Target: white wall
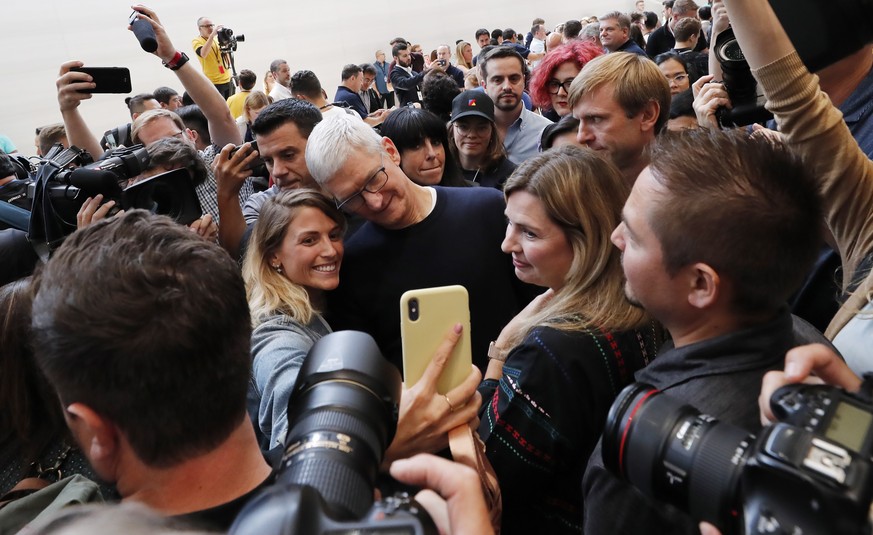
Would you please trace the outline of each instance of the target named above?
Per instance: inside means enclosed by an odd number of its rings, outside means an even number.
[[[258,73],[258,85],[271,60],[284,57],[294,71],[304,68],[314,71],[332,98],[343,64],[372,61],[375,49],[384,49],[390,55],[388,40],[399,35],[420,44],[428,51],[447,41],[449,45],[462,38],[473,43],[476,28],[511,27],[520,32],[528,32],[532,18],[543,17],[549,29],[568,19],[604,13],[613,9],[632,10],[634,0],[533,1],[529,0],[438,0],[434,2],[371,0],[346,0],[270,2],[265,0],[196,0],[192,1],[152,0],[148,5],[157,12],[176,46],[194,59],[190,41],[197,35],[196,18],[204,15],[246,37],[235,56],[237,69],[248,68]],[[183,90],[174,73],[164,68],[156,57],[141,50],[133,34],[126,29],[126,20],[131,11],[128,2],[116,0],[4,0],[0,28],[0,81],[0,133],[9,136],[24,155],[34,154],[34,127],[62,121],[57,106],[55,83],[60,63],[76,58],[91,66],[124,66],[131,69],[133,94],[152,91],[161,84]],[[105,130],[130,120],[121,95],[96,95],[81,106],[85,118],[98,136]],[[661,2],[648,0],[648,9],[659,10]]]

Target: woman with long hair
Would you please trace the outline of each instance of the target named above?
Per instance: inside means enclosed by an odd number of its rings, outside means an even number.
[[[572,81],[589,61],[603,54],[603,50],[591,42],[575,40],[571,41],[550,51],[533,71],[530,82],[530,94],[534,104],[542,109],[544,116],[555,122],[572,111],[568,104],[569,88]]]
[[[654,358],[662,340],[660,328],[625,297],[620,254],[610,241],[611,234],[621,220],[620,212],[630,190],[619,172],[607,159],[592,150],[567,145],[524,162],[505,184],[507,232],[501,249],[511,254],[517,277],[526,283],[549,288],[505,327],[488,352],[491,360],[479,392],[483,395],[479,432],[502,487],[504,533],[580,533],[582,514],[581,478],[588,459],[599,438],[611,403],[624,386],[633,381],[633,374]]]
[[[516,168],[515,164],[508,159],[495,124],[494,105],[490,97],[481,90],[468,90],[454,98],[452,110],[452,117],[448,127],[449,150],[453,159],[457,160],[465,179],[483,186],[502,189],[503,184]]]
[[[239,130],[245,142],[250,142],[254,140],[253,134],[250,127],[257,117],[261,110],[273,102],[272,97],[259,91],[252,91],[246,98],[244,102],[243,113],[236,121]]]
[[[471,44],[465,41],[460,41],[456,47],[456,62],[458,68],[465,72],[473,68],[474,67],[472,61],[473,57]]]
[[[445,123],[429,111],[411,107],[403,107],[394,111],[386,118],[381,127],[381,134],[391,140],[399,151],[401,159],[400,167],[409,178],[417,184],[425,186],[468,186],[453,158],[447,156],[446,149],[448,142]]]
[[[243,265],[243,272],[253,324],[252,345],[253,370],[248,399],[249,413],[256,425],[256,432],[263,448],[270,449],[282,443],[287,430],[287,403],[298,372],[308,351],[316,341],[332,331],[319,312],[323,309],[325,291],[337,288],[343,253],[342,237],[346,227],[346,220],[334,204],[319,192],[307,189],[298,189],[280,193],[266,202],[261,209]]]

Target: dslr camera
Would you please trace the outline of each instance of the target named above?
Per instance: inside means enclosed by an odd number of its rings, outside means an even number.
[[[225,27],[217,31],[216,36],[218,40],[219,47],[222,52],[235,52],[238,46],[238,42],[245,42],[245,36],[241,34],[235,36],[232,29]]]
[[[289,428],[277,483],[252,499],[239,514],[230,531],[232,535],[273,533],[296,534],[437,534],[436,527],[424,509],[404,493],[374,503],[374,490],[379,467],[396,431],[401,389],[400,372],[382,356],[374,340],[363,332],[341,331],[327,335],[314,344],[303,363],[289,400],[288,413]]]
[[[860,394],[850,394],[834,386],[801,384],[784,386],[775,392],[769,403],[779,422],[762,430],[758,436],[704,414],[646,384],[636,383],[625,388],[612,406],[607,419],[602,446],[604,465],[619,477],[627,480],[649,498],[668,502],[695,518],[715,524],[724,534],[816,534],[821,533],[870,534],[869,512],[873,495],[873,406],[871,377],[866,377]]]

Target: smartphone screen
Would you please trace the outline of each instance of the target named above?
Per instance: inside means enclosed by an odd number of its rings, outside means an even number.
[[[130,93],[132,89],[129,69],[120,67],[80,67],[71,69],[72,71],[85,72],[91,76],[96,86],[92,89],[83,91],[90,93]]]

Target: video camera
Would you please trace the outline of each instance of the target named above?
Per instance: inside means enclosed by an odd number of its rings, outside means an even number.
[[[182,224],[188,225],[201,216],[201,207],[187,170],[179,169],[157,175],[128,186],[129,180],[143,173],[149,162],[148,151],[141,145],[113,150],[102,160],[94,162],[86,151],[75,147],[65,149],[58,143],[48,153],[39,166],[35,177],[29,186],[27,195],[31,202],[31,212],[28,227],[28,237],[41,255],[46,255],[58,247],[66,236],[76,230],[76,215],[88,197],[103,194],[105,201],[114,200],[118,210],[140,208],[159,214],[167,215]]]
[[[604,465],[616,475],[628,481],[650,498],[667,502],[695,517],[715,525],[725,534],[816,533],[869,534],[872,526],[868,517],[873,496],[873,398],[873,376],[867,376],[858,396],[836,387],[804,384],[784,386],[775,392],[769,403],[779,422],[763,429],[757,438],[743,429],[724,423],[645,384],[635,383],[625,388],[611,407],[605,428],[602,447]]]
[[[384,453],[396,433],[401,387],[400,373],[381,354],[370,335],[354,331],[342,331],[330,334],[316,342],[309,352],[300,370],[288,404],[289,427],[282,464],[276,484],[251,500],[239,514],[230,531],[234,535],[271,533],[302,534],[376,533],[435,534],[437,530],[426,511],[406,494],[399,494],[385,500],[374,502],[375,481]]]
[[[811,72],[817,71],[855,52],[873,40],[873,23],[870,16],[873,11],[873,0],[768,0],[804,63]],[[714,54],[722,68],[725,88],[733,105],[732,109],[722,108],[717,113],[718,122],[723,127],[742,126],[771,119],[772,115],[764,107],[765,99],[754,78],[732,31],[728,29],[717,36],[710,53]]]
[[[219,47],[222,52],[234,52],[237,50],[238,42],[245,42],[245,36],[241,34],[235,36],[232,29],[225,27],[216,32],[216,36],[218,40]]]

